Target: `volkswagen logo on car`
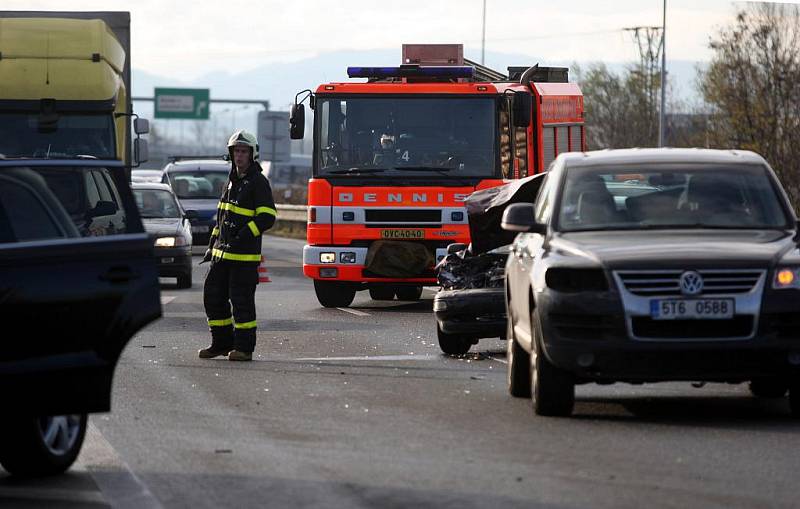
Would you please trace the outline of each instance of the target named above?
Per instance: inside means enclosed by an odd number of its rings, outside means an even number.
[[[689,296],[694,296],[700,294],[703,289],[703,279],[701,275],[694,271],[687,271],[680,275],[679,283],[682,294]]]

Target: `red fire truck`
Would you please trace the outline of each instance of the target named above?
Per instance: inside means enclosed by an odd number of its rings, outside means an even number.
[[[444,256],[449,243],[469,243],[469,230],[463,199],[474,191],[544,171],[559,152],[585,150],[583,97],[578,86],[567,81],[567,68],[537,67],[510,67],[506,75],[463,58],[463,45],[403,45],[403,64],[397,67],[349,67],[349,78],[366,78],[366,82],[333,82],[297,94],[290,118],[291,138],[302,139],[305,122],[304,104],[307,97],[313,112],[313,174],[309,181],[307,241],[303,254],[304,274],[313,279],[317,298],[326,307],[349,307],[357,290],[368,290],[374,300],[417,300],[424,285],[435,285],[434,264]]]

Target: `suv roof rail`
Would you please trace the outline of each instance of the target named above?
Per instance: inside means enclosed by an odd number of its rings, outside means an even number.
[[[211,160],[216,159],[220,160],[229,161],[230,159],[228,154],[220,154],[218,155],[176,155],[168,156],[168,160],[171,162],[175,162],[183,160],[188,160],[207,159]]]

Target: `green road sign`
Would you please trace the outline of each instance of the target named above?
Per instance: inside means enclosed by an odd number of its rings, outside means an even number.
[[[209,119],[209,89],[167,88],[155,88],[155,119],[181,119],[204,120]]]

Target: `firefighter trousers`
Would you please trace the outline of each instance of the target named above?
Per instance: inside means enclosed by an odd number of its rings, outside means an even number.
[[[205,280],[204,289],[204,305],[212,338],[212,349],[233,349],[244,352],[254,352],[256,337],[255,291],[258,283],[258,274],[257,265],[249,263],[224,260],[220,260],[212,263]]]

